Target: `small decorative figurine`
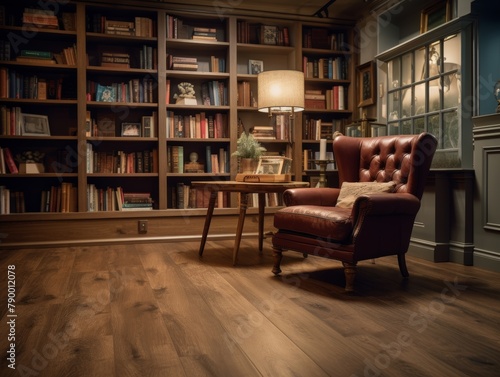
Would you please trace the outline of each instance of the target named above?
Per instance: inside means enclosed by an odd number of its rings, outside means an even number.
[[[174,94],[174,99],[176,100],[176,104],[194,105],[198,104],[197,103],[195,95],[194,85],[190,83],[186,82],[180,82],[182,83],[178,84],[179,93]]]

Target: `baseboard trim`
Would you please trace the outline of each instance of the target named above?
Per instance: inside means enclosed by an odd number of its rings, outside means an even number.
[[[147,237],[114,238],[87,240],[68,240],[56,241],[34,242],[18,242],[10,244],[8,243],[0,243],[0,249],[41,248],[58,247],[89,246],[112,244],[148,243],[189,242],[201,241],[201,235],[183,235],[179,236],[169,236]],[[207,236],[207,241],[228,240],[233,240],[237,237],[235,233],[229,233],[225,234],[216,234]],[[258,233],[243,233],[241,238],[258,238]]]

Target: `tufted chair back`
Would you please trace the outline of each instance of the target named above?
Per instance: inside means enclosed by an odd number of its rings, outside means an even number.
[[[393,181],[397,183],[396,192],[403,193],[409,193],[421,199],[425,184],[425,177],[428,173],[436,145],[436,138],[427,132],[419,135],[398,135],[369,138],[361,138],[342,136],[336,137],[333,142],[333,148],[338,171],[340,187],[344,181],[351,182],[368,182],[372,181],[383,182]]]

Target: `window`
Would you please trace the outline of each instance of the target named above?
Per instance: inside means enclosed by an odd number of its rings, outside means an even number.
[[[438,149],[447,154],[446,163],[447,167],[460,166],[459,155],[460,144],[461,96],[461,38],[460,33],[455,33],[408,51],[387,61],[387,96],[388,134],[414,134],[427,131],[436,136],[439,142]]]

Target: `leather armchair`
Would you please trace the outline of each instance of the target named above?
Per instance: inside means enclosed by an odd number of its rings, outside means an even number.
[[[352,291],[356,270],[357,262],[390,255],[397,255],[400,270],[403,277],[409,277],[405,257],[409,244],[415,217],[419,209],[427,175],[437,146],[437,139],[427,132],[419,135],[400,135],[365,138],[338,136],[333,141],[334,158],[337,166],[340,186],[345,182],[395,182],[394,191],[389,193],[374,193],[362,194],[356,198],[352,206],[348,208],[336,207],[341,188],[311,188],[290,189],[284,192],[284,202],[286,206],[275,213],[274,225],[277,229],[272,238],[274,260],[273,273],[279,275],[283,251],[288,250],[339,260],[343,263],[346,281],[345,291]]]

